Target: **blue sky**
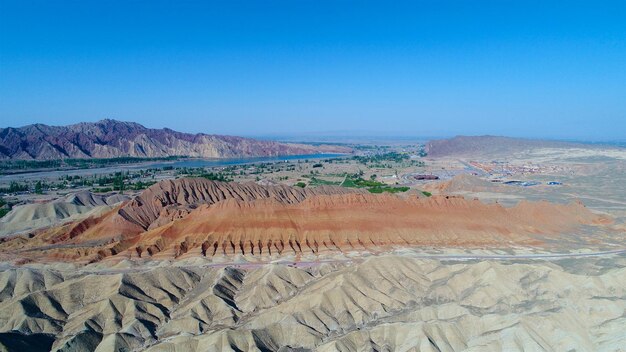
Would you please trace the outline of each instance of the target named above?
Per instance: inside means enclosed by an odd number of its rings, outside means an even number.
[[[109,118],[138,122],[150,127],[169,127],[180,131],[248,135],[257,135],[344,131],[364,134],[436,136],[483,134],[596,140],[626,139],[626,1],[422,1],[400,2],[380,1],[146,1],[0,1],[0,116],[3,126],[18,126],[37,122],[58,125]]]

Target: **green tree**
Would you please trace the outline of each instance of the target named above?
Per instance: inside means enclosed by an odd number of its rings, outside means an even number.
[[[35,186],[35,193],[38,194],[42,194],[43,192],[43,186],[41,181],[37,181],[37,182]]]
[[[11,207],[4,199],[0,197],[0,218],[1,218],[7,214],[11,209]]]

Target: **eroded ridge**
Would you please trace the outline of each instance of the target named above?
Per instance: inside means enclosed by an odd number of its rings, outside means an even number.
[[[626,294],[624,258],[580,259],[576,270],[555,262],[507,263],[488,261],[445,264],[435,260],[424,260],[383,255],[350,265],[328,264],[303,268],[277,264],[248,268],[209,268],[200,266],[109,269],[97,272],[59,271],[49,268],[14,268],[0,272],[0,347],[18,341],[31,350],[44,343],[42,350],[125,350],[172,351],[209,350],[216,345],[226,350],[278,351],[286,346],[303,350],[408,350],[417,346],[425,350],[455,351],[550,350],[615,351],[626,343],[622,328],[625,322],[623,298]]]
[[[563,205],[541,202],[521,202],[513,207],[504,207],[498,204],[487,204],[457,196],[419,197],[415,194],[402,196],[386,194],[374,194],[337,187],[304,188],[216,182],[200,179],[180,179],[160,182],[128,202],[105,214],[42,231],[31,237],[18,236],[0,243],[1,254],[9,259],[18,256],[27,260],[69,260],[81,262],[93,262],[108,258],[182,258],[192,256],[208,257],[242,255],[246,256],[315,255],[331,252],[378,251],[395,246],[417,246],[428,245],[462,247],[482,246],[509,247],[513,245],[540,245],[547,239],[554,239],[583,228],[610,230],[611,219],[591,212],[579,202]]]

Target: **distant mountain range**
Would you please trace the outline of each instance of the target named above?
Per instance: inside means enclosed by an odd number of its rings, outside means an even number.
[[[565,149],[574,148],[589,149],[612,148],[620,147],[616,145],[600,144],[594,144],[560,141],[518,138],[484,135],[486,136],[457,136],[453,138],[436,140],[429,141],[426,145],[426,151],[430,157],[441,157],[472,156],[478,155],[483,156],[488,156],[505,155],[542,148],[552,148]]]
[[[0,129],[0,159],[9,160],[46,160],[72,158],[154,157],[180,156],[214,158],[272,156],[323,153],[349,153],[351,149],[343,146],[323,145],[316,146],[301,144],[283,143],[231,136],[181,133],[170,129],[149,129],[137,123],[106,119],[93,123],[80,123],[67,126],[50,126],[42,124],[35,124],[17,128],[10,127]]]

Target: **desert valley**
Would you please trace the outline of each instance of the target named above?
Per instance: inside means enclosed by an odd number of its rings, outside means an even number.
[[[92,140],[103,141],[109,129],[124,129],[134,137],[114,138],[94,150],[114,150],[105,145],[117,145],[123,151],[106,160],[82,155],[70,160],[104,163],[100,168],[83,168],[75,161],[58,164],[44,150],[89,150],[78,143],[69,147],[56,135],[43,134],[22,149],[6,152],[1,181],[6,214],[0,221],[0,296],[0,345],[4,350],[63,351],[314,350],[327,351],[413,350],[426,351],[553,350],[616,351],[625,345],[626,248],[626,190],[618,185],[626,183],[626,151],[623,147],[491,137],[467,137],[412,143],[323,145],[247,141],[245,152],[227,144],[215,150],[230,150],[213,160],[177,157],[174,153],[189,154],[185,148],[137,156],[128,150],[156,150],[141,143],[167,132],[128,129],[128,124],[109,120],[96,124]],[[246,157],[263,156],[268,147],[303,154],[303,158],[258,160]],[[203,138],[193,150],[207,150],[209,142]],[[16,137],[7,137],[2,148],[6,151]],[[2,130],[1,136],[16,136],[18,132]],[[85,140],[79,132],[66,140]],[[37,127],[43,131],[60,129]]]

